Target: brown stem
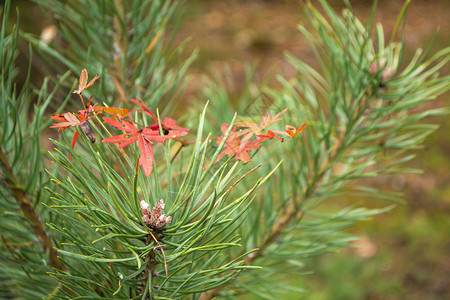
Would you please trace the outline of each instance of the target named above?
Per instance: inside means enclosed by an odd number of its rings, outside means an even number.
[[[149,233],[157,245],[158,246],[154,248],[160,248],[161,251],[163,256],[164,261],[164,265],[166,274],[166,279],[168,276],[168,272],[166,259],[164,251],[162,247],[165,245],[160,245],[158,238],[158,237],[157,233],[156,236],[149,230],[147,229]]]
[[[58,252],[54,249],[50,238],[44,230],[42,222],[37,214],[23,189],[19,187],[17,178],[14,175],[5,154],[0,147],[0,162],[2,167],[6,174],[5,179],[7,187],[10,189],[14,198],[18,203],[22,212],[29,222],[33,231],[42,247],[45,252],[49,251],[49,260],[51,267],[61,270],[65,268],[64,267],[58,258]]]
[[[147,230],[149,234],[146,239],[146,244],[149,245],[152,239],[157,246],[154,246],[153,251],[152,251],[147,255],[150,260],[143,274],[143,279],[142,281],[141,294],[145,293],[146,283],[148,279],[148,276],[151,276],[151,280],[152,282],[149,284],[153,285],[153,279],[157,276],[156,271],[156,266],[158,263],[156,257],[155,251],[158,247],[161,251],[163,256],[166,276],[167,279],[168,275],[168,272],[166,258],[163,248],[166,245],[161,245],[159,242],[159,237],[157,233],[153,234],[148,228]],[[147,298],[150,299],[150,297]]]

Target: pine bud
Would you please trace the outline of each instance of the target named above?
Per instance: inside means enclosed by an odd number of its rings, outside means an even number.
[[[171,222],[172,217],[162,214],[165,205],[162,199],[156,203],[156,204],[153,208],[150,214],[149,208],[149,204],[143,200],[142,200],[140,204],[142,213],[143,213],[142,219],[145,224],[151,228],[155,230],[160,231]]]
[[[140,202],[141,210],[144,216],[146,216],[150,214],[150,212],[148,208],[149,208],[149,204],[145,201],[143,200]]]

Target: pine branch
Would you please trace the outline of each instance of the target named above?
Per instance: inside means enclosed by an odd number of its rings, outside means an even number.
[[[140,2],[119,1],[93,2],[38,0],[59,22],[58,31],[62,40],[71,45],[40,43],[38,38],[24,34],[51,63],[55,58],[77,73],[88,66],[101,79],[87,84],[87,72],[83,70],[77,93],[82,100],[82,109],[52,116],[61,130],[61,141],[54,141],[56,149],[50,153],[53,165],[49,174],[56,186],[46,186],[50,198],[40,199],[46,178],[42,181],[39,136],[52,120],[45,121],[44,110],[54,97],[52,92],[42,104],[46,86],[41,90],[31,127],[27,127],[29,98],[17,97],[13,86],[14,68],[10,65],[14,52],[5,51],[8,65],[2,69],[2,115],[9,117],[2,120],[3,131],[0,140],[8,140],[0,149],[0,167],[3,177],[2,195],[12,195],[15,201],[4,201],[15,211],[18,203],[23,213],[8,212],[15,220],[25,217],[32,228],[1,223],[11,237],[18,231],[27,243],[37,237],[55,271],[52,275],[64,287],[48,294],[65,299],[73,297],[139,299],[198,297],[207,299],[249,291],[269,298],[277,276],[299,268],[301,259],[347,246],[353,238],[343,229],[386,210],[346,207],[339,211],[325,212],[316,208],[335,196],[351,194],[397,200],[399,195],[360,185],[348,185],[356,180],[407,170],[398,167],[413,156],[403,154],[408,150],[415,150],[435,126],[417,124],[423,117],[448,113],[445,109],[416,112],[412,109],[449,89],[450,77],[438,77],[436,72],[449,61],[449,50],[443,50],[428,61],[418,54],[404,70],[399,69],[404,44],[385,45],[381,27],[377,28],[378,50],[373,50],[371,36],[372,20],[364,27],[348,9],[340,17],[322,0],[323,15],[308,3],[305,11],[313,28],[312,33],[301,27],[309,40],[322,68],[321,73],[292,57],[287,58],[298,71],[298,76],[288,80],[280,77],[281,90],[264,89],[273,110],[281,113],[273,117],[264,110],[261,124],[246,120],[224,126],[216,148],[211,146],[210,134],[205,138],[204,120],[210,120],[209,129],[216,131],[223,116],[235,116],[234,107],[245,109],[263,96],[252,85],[252,71],[248,72],[245,86],[237,106],[229,105],[224,84],[211,85],[207,93],[216,106],[213,112],[206,114],[206,106],[198,121],[196,138],[186,137],[178,149],[169,141],[188,134],[161,110],[163,118],[140,101],[137,107],[112,107],[87,104],[81,96],[83,90],[93,85],[87,92],[104,101],[125,103],[130,94],[144,97],[144,101],[154,109],[161,103],[171,101],[180,86],[190,59],[180,66],[177,59],[182,46],[172,51],[163,38],[168,19],[178,6],[173,2],[147,0]],[[27,248],[13,244],[1,235],[7,260],[0,268],[7,275],[18,264],[25,271]],[[309,123],[306,129],[286,125],[286,132],[266,128],[282,119],[291,124]],[[236,158],[257,161],[256,166],[230,162]],[[258,263],[264,266],[264,272],[248,272]],[[54,233],[51,237],[44,231],[44,218]],[[284,142],[260,148],[261,142]],[[274,132],[290,136],[289,140],[274,136]],[[155,204],[155,215],[150,214],[148,204]],[[97,116],[107,112],[106,124]],[[49,209],[35,211],[40,202]],[[28,183],[24,189],[19,184],[25,177]],[[22,278],[34,276],[26,271],[21,273]],[[276,169],[274,181],[266,182]],[[254,192],[262,186],[265,190],[258,195]],[[8,278],[7,288],[9,283],[24,282]],[[231,157],[226,161],[216,160],[226,155]],[[273,167],[273,161],[286,161]],[[1,42],[2,49],[12,48]],[[146,172],[139,174],[140,164]],[[234,125],[245,128],[239,132]],[[29,168],[35,173],[26,175]]]
[[[311,195],[316,191],[316,187],[322,178],[326,173],[326,171],[335,161],[339,157],[339,153],[343,150],[342,143],[343,137],[337,143],[338,146],[334,148],[333,152],[329,151],[330,155],[330,158],[322,164],[318,171],[311,181],[303,196],[299,200],[293,199],[287,203],[287,207],[285,207],[281,215],[277,216],[276,221],[272,226],[266,237],[262,239],[260,244],[254,245],[255,251],[247,255],[244,260],[244,265],[249,266],[253,265],[255,261],[263,256],[266,249],[275,242],[275,241],[286,228],[291,225],[295,217],[297,221],[301,219],[303,213],[301,209],[299,211],[299,206],[301,202],[306,202]],[[207,300],[212,299],[217,296],[223,288],[225,288],[233,282],[230,282],[226,285],[220,286],[212,290],[203,293],[200,297],[201,300]],[[245,254],[242,251],[238,256]]]
[[[28,196],[24,190],[20,186],[17,179],[13,173],[3,149],[0,146],[0,160],[2,168],[6,175],[5,177],[6,185],[10,190],[14,198],[20,206],[22,212],[29,222],[33,231],[35,234],[44,251],[49,253],[49,261],[51,266],[56,269],[63,270],[64,267],[59,260],[57,251],[54,248],[50,238],[44,229],[42,222],[28,199]]]
[[[269,294],[276,289],[266,288],[274,283],[273,276],[283,274],[291,263],[294,270],[298,270],[300,263],[294,260],[328,252],[346,246],[354,238],[340,231],[359,221],[390,209],[347,208],[338,212],[318,213],[317,208],[323,203],[335,197],[355,196],[360,197],[372,197],[392,201],[400,201],[400,193],[392,193],[360,184],[357,180],[388,174],[407,172],[412,170],[399,168],[401,164],[414,156],[402,154],[418,147],[425,137],[433,131],[435,126],[416,124],[425,116],[449,113],[447,108],[417,112],[410,110],[448,90],[450,78],[446,76],[438,78],[436,72],[449,61],[448,49],[444,49],[428,60],[418,51],[417,55],[403,71],[396,74],[400,67],[403,43],[384,44],[383,32],[380,24],[376,33],[378,49],[374,51],[370,34],[372,19],[365,26],[359,22],[349,9],[344,11],[342,16],[337,16],[325,1],[321,1],[325,16],[308,2],[305,12],[313,29],[300,28],[310,42],[322,68],[321,73],[288,54],[288,59],[297,70],[297,77],[286,79],[280,76],[281,90],[267,88],[266,92],[273,101],[274,110],[289,106],[288,116],[294,120],[307,117],[308,126],[301,140],[283,151],[269,150],[262,160],[267,160],[277,156],[288,162],[274,179],[275,185],[267,187],[262,199],[258,198],[258,209],[241,231],[242,236],[247,237],[245,242],[258,249],[244,259],[245,265],[254,264],[258,258],[265,258],[261,262],[265,269],[267,280],[258,284],[262,279],[255,273],[244,274],[240,279],[202,294],[201,299],[210,299],[222,293],[227,296],[249,291],[258,295],[258,289]],[[220,114],[225,115],[224,111],[236,96],[227,95],[227,91],[214,83],[207,86],[206,91],[211,99],[221,99],[215,103],[222,108]],[[398,19],[404,19],[404,8]]]

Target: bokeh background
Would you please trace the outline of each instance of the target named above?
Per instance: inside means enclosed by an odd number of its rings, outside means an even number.
[[[408,166],[424,170],[423,174],[398,175],[374,180],[374,185],[396,191],[404,191],[406,201],[389,212],[374,218],[372,222],[361,223],[350,230],[362,238],[351,248],[307,260],[305,269],[313,273],[298,277],[298,285],[308,290],[305,295],[292,295],[294,299],[450,299],[450,117],[442,117],[427,120],[439,124],[440,128],[426,141],[425,147],[417,152],[417,156]],[[288,52],[314,65],[313,55],[296,25],[304,22],[300,1],[289,0],[187,0],[177,18],[183,18],[175,40],[179,42],[190,38],[186,53],[199,49],[199,55],[190,72],[192,79],[185,96],[188,100],[201,86],[201,75],[228,70],[235,84],[232,92],[238,93],[245,79],[245,66],[256,65],[255,82],[260,82],[267,76],[280,73],[287,77],[295,75],[294,70],[284,59],[284,54]],[[450,46],[450,0],[412,0],[407,13],[406,30],[406,62],[418,47],[426,47],[439,27],[440,31],[432,52]],[[40,10],[31,1],[17,0],[12,3],[20,9],[22,30],[39,34],[49,25],[44,19]],[[379,0],[375,21],[383,22],[386,36],[390,36],[398,14],[405,2],[401,0]],[[350,1],[357,16],[363,21],[368,19],[372,6],[372,0]],[[427,105],[435,107],[449,106],[449,93]],[[330,4],[338,10],[344,8],[343,0],[329,0]],[[366,202],[363,198],[359,204],[376,207],[387,203]],[[42,70],[39,59],[35,56],[33,64],[36,70]],[[450,64],[443,69],[444,74],[450,74]],[[276,80],[269,80],[270,84],[276,88]],[[27,54],[27,44],[22,47]]]

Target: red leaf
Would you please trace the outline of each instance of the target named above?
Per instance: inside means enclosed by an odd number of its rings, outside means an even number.
[[[146,176],[149,177],[152,171],[153,167],[154,156],[153,155],[153,151],[151,147],[149,142],[148,142],[141,136],[139,136],[138,139],[139,148],[140,148],[142,154],[139,160],[139,163],[142,167]]]
[[[119,143],[119,149],[120,149],[133,143],[136,141],[137,141],[139,134],[130,134],[126,133],[128,134],[124,134],[107,138],[103,140],[102,141],[102,142],[109,143]]]
[[[263,139],[264,141],[270,139],[274,139],[278,140],[282,142],[286,140],[283,138],[278,137],[274,134],[276,133],[278,134],[287,136],[288,134],[286,132],[275,130],[268,130],[268,134],[266,135],[257,135],[257,137],[259,137]]]
[[[164,123],[163,121],[164,126],[168,128],[170,130],[185,131],[189,131],[189,129],[185,128],[175,125],[176,121],[174,119],[168,118],[164,118]]]
[[[126,140],[121,142],[119,146],[118,145],[118,149],[124,148],[125,147],[137,141],[139,137],[139,135],[134,135],[132,136]]]
[[[127,133],[104,139],[102,142],[107,143],[119,143],[119,149],[138,141],[138,146],[141,152],[139,163],[142,167],[146,176],[150,176],[153,166],[154,159],[152,146],[152,142],[163,143],[168,139],[172,139],[181,136],[186,135],[188,131],[174,130],[168,129],[166,135],[160,132],[159,127],[150,126],[140,129],[128,121],[123,119],[120,115],[117,115],[118,120],[104,117],[103,120],[108,124]],[[169,122],[170,126],[175,126],[180,129],[185,129],[174,125],[175,121],[171,119]]]
[[[164,118],[164,122],[161,123],[162,134],[167,137],[170,138],[176,138],[184,136],[188,134],[189,129],[185,128],[175,125],[176,121],[174,119],[168,118]],[[159,124],[155,124],[148,127],[148,128],[154,131],[160,131],[160,126]]]
[[[257,135],[257,137],[259,137],[267,139],[271,139],[275,137],[275,135],[273,131],[269,130],[267,135]]]
[[[59,131],[64,130],[71,127],[79,126],[85,135],[89,138],[93,144],[96,140],[94,132],[91,126],[88,121],[96,116],[89,117],[89,115],[93,110],[90,104],[92,97],[87,104],[87,108],[80,110],[78,114],[76,115],[70,112],[62,114],[58,114],[50,117],[52,119],[59,122],[51,125],[50,128],[59,128],[58,132]],[[79,135],[76,130],[70,142],[73,149],[75,145]],[[69,153],[69,162],[71,159],[72,155]],[[82,77],[80,80],[84,80]]]
[[[142,134],[143,136],[146,140],[160,143],[164,143],[165,140],[170,138],[170,137],[162,135],[160,135],[160,132],[155,130],[151,130],[150,128],[145,128],[142,130]]]
[[[72,146],[73,150],[76,143],[77,139],[79,135],[77,131],[76,130],[72,138],[71,143],[71,148]],[[71,161],[72,155],[72,153],[69,153],[69,161]]]
[[[52,128],[58,128],[65,129],[71,126],[75,126],[79,124],[81,122],[80,121],[76,116],[69,112],[69,113],[60,114],[52,116],[51,115],[51,119],[62,122],[60,123],[56,123],[49,127]]]
[[[138,131],[138,128],[134,126],[134,125],[127,121],[122,119],[123,118],[119,118],[119,121],[117,121],[111,118],[103,117],[104,122],[114,127],[127,132],[133,132]]]
[[[154,131],[159,131],[161,122],[162,134],[170,137],[168,138],[176,138],[184,136],[188,134],[189,129],[181,127],[175,124],[177,122],[173,119],[165,117],[163,123],[152,113],[150,108],[144,104],[140,98],[139,101],[131,98],[130,102],[137,104],[141,109],[144,113],[152,117],[157,124],[152,125],[148,127],[150,129]]]
[[[125,133],[127,134],[124,134],[103,139],[102,142],[109,143],[121,143],[129,140],[130,139],[126,137],[130,135],[131,134]]]
[[[150,108],[144,104],[142,100],[140,98],[139,100],[141,101],[134,100],[136,99],[131,99],[130,102],[137,104],[140,108],[141,106],[141,111],[142,111],[153,118],[155,122],[159,123],[158,122],[158,118],[152,113]]]

